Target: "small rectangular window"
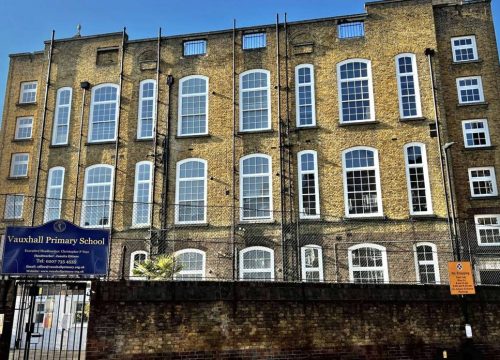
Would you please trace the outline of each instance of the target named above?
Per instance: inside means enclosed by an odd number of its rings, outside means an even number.
[[[486,147],[491,146],[490,136],[489,134],[488,123],[486,119],[480,119],[476,120],[470,120],[462,121],[463,134],[465,147],[467,148]]]
[[[253,33],[251,34],[247,34],[243,35],[243,49],[246,50],[252,49],[265,48],[266,46],[266,33]]]
[[[6,195],[6,201],[4,213],[4,219],[21,219],[23,214],[24,196],[25,195],[18,194],[14,195]]]
[[[202,55],[206,54],[206,50],[207,42],[206,40],[194,40],[190,41],[185,41],[183,45],[183,55],[186,56]]]
[[[474,217],[475,221],[477,239],[479,245],[500,245],[500,215],[477,215]]]
[[[31,139],[32,138],[33,118],[34,117],[22,117],[17,119],[16,126],[15,138],[16,140],[20,140]]]
[[[463,37],[456,37],[451,39],[452,48],[453,56],[453,62],[462,62],[478,60],[478,56],[475,36],[465,36]]]
[[[364,22],[360,21],[356,22],[351,22],[339,24],[337,27],[338,33],[338,39],[359,38],[364,37],[365,33],[364,26]]]
[[[482,80],[480,76],[476,76],[472,77],[464,77],[456,79],[458,96],[459,104],[467,104],[480,103],[485,101],[484,98],[482,83]]]
[[[10,177],[16,178],[17,177],[23,177],[27,176],[28,172],[29,153],[17,153],[12,155],[11,167],[10,172]]]
[[[25,82],[21,83],[20,101],[19,102],[24,104],[25,103],[36,103],[37,83],[36,81],[31,81],[33,82]]]
[[[482,197],[497,196],[498,194],[496,180],[495,169],[492,167],[483,167],[481,168],[469,168],[469,173],[470,191],[472,197]]]

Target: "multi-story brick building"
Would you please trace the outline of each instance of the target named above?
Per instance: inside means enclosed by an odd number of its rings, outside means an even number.
[[[493,178],[500,162],[496,145],[499,129],[498,57],[489,1],[390,0],[367,3],[365,14],[288,23],[278,18],[277,24],[186,35],[129,41],[125,32],[47,41],[42,52],[11,55],[0,147],[1,191],[0,213],[5,214],[0,229],[15,224],[35,225],[62,217],[84,227],[109,227],[112,235],[110,277],[129,276],[132,262],[161,252],[174,253],[184,266],[178,277],[345,281],[446,282],[446,262],[454,257],[453,238],[461,220],[477,220],[478,247],[491,255],[500,243],[500,206]],[[451,149],[451,184],[447,184],[443,145],[455,141]],[[500,252],[494,261],[477,260],[484,271],[500,272]],[[470,197],[469,176],[477,177],[473,190]]]

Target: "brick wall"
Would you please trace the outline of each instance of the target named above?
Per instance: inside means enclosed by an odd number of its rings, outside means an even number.
[[[465,342],[463,308],[467,308],[474,335],[474,346],[488,359],[500,359],[498,340],[500,336],[500,289],[481,287],[476,296],[468,298],[462,305],[460,298],[450,296],[448,288],[443,286],[360,286],[356,285],[241,283],[209,282],[200,283],[178,282],[109,282],[94,284],[87,347],[87,359],[230,359],[255,359],[259,358],[286,359],[440,359],[445,349],[449,359],[461,358]]]

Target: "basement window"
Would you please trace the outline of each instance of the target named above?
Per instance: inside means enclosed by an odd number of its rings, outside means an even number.
[[[117,64],[118,62],[118,57],[119,49],[118,47],[115,47],[111,48],[105,48],[97,49],[97,51],[96,64],[100,66],[111,65]]]
[[[356,22],[351,22],[339,24],[337,28],[338,36],[339,39],[360,38],[364,37],[365,33],[364,27],[364,23],[363,21],[360,21]]]
[[[265,48],[266,46],[266,33],[262,32],[263,33],[256,33],[244,34],[243,37],[243,50],[249,50],[254,49]]]
[[[186,56],[206,55],[207,42],[206,40],[194,40],[190,41],[185,41],[183,44],[183,55]]]

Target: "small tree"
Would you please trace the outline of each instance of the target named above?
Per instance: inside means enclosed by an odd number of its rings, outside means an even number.
[[[172,279],[173,276],[183,268],[180,264],[176,263],[175,258],[171,255],[162,255],[152,259],[148,259],[141,263],[139,263],[134,266],[133,273],[134,276],[146,277],[147,279],[154,280],[165,280]]]

